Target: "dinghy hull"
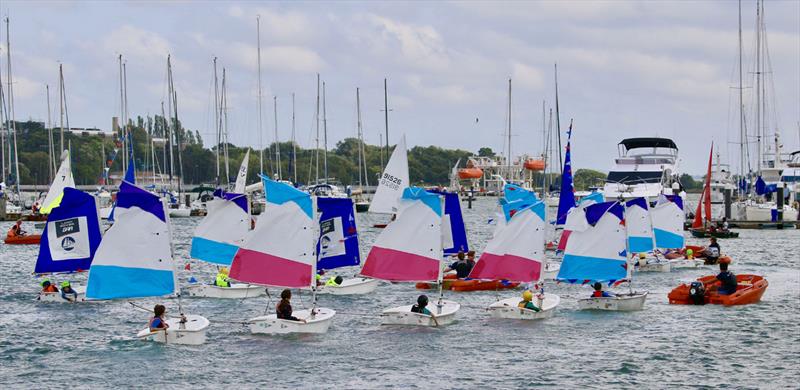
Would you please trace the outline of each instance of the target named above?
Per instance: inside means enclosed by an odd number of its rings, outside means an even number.
[[[206,332],[210,324],[206,318],[198,315],[186,315],[187,320],[185,324],[181,324],[179,318],[170,318],[165,321],[169,325],[168,329],[155,332],[151,332],[148,327],[138,332],[137,337],[146,340],[167,344],[190,345],[203,345],[206,341]]]
[[[372,292],[376,289],[380,282],[379,280],[370,278],[356,277],[357,278],[346,279],[338,286],[330,286],[324,285],[319,287],[318,292],[320,294],[343,295],[354,295],[367,294]]]
[[[442,300],[442,305],[440,308],[437,302],[432,302],[428,305],[428,309],[435,315],[436,321],[430,316],[418,313],[411,312],[412,305],[401,306],[384,310],[381,315],[383,325],[400,325],[423,326],[431,327],[447,325],[453,323],[456,319],[456,314],[460,307],[458,303],[446,300]]]
[[[642,310],[648,294],[648,292],[640,293],[635,292],[631,294],[622,294],[612,297],[595,297],[578,300],[578,305],[580,310],[593,310],[616,311],[635,311]]]
[[[509,319],[530,320],[544,319],[552,317],[557,307],[560,303],[560,297],[554,294],[546,293],[541,303],[542,310],[538,312],[529,309],[519,308],[520,298],[516,297],[509,298],[498,301],[490,305],[487,309],[492,317],[497,318]],[[536,298],[534,302],[536,305]]]
[[[72,288],[77,292],[77,298],[74,300],[65,299],[62,297],[60,292],[40,292],[37,298],[38,301],[48,303],[66,303],[85,302],[86,300],[85,296],[86,288],[85,286],[76,285],[72,285]]]
[[[30,235],[18,236],[7,236],[3,242],[7,245],[36,245],[40,244],[41,239],[41,235],[35,234],[28,234]]]
[[[708,291],[713,286],[719,286],[719,282],[714,275],[707,276],[697,279],[700,282],[705,286],[705,294],[703,298],[703,303],[708,304],[719,304],[727,306],[740,305],[756,303],[760,301],[769,284],[767,280],[758,275],[743,274],[737,276],[737,290],[734,294],[726,295],[721,295],[714,291]],[[690,290],[691,286],[687,284],[682,284],[671,291],[668,295],[669,304],[695,304],[690,295]]]
[[[263,287],[241,283],[235,283],[228,287],[220,287],[212,285],[202,284],[191,285],[186,288],[188,295],[192,297],[221,298],[219,299],[240,299],[258,297],[265,295],[265,290]]]
[[[256,334],[279,334],[302,333],[321,334],[327,332],[332,322],[334,316],[336,312],[334,310],[326,308],[316,308],[314,316],[312,317],[310,310],[300,310],[293,313],[294,316],[300,319],[304,319],[306,322],[278,319],[276,314],[258,317],[248,320],[251,333]]]
[[[636,269],[639,272],[671,272],[671,262],[665,261],[657,261],[655,262],[649,262],[643,265],[637,265]]]
[[[671,269],[692,269],[701,267],[705,265],[705,261],[701,259],[692,259],[692,260],[680,258],[679,259],[671,260],[669,261]]]

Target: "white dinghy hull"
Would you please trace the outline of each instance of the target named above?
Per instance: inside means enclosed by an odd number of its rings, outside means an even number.
[[[518,305],[521,299],[517,297],[508,298],[496,302],[490,305],[487,309],[492,317],[497,318],[511,319],[530,320],[543,319],[552,317],[557,307],[560,303],[560,296],[553,294],[545,293],[544,298],[541,303],[542,310],[538,312],[528,309],[519,308]]]
[[[227,299],[240,299],[258,297],[265,295],[265,290],[263,287],[241,283],[234,283],[229,287],[221,287],[205,284],[197,284],[188,286],[186,290],[189,296],[196,297],[201,297]]]
[[[642,310],[647,296],[648,292],[641,293],[636,292],[629,294],[621,294],[611,297],[595,297],[578,300],[578,305],[580,310],[594,310],[617,311],[635,311]]]
[[[274,314],[253,318],[248,321],[251,333],[256,334],[279,334],[302,333],[322,334],[327,332],[332,322],[334,316],[336,312],[334,310],[326,308],[316,308],[314,316],[312,317],[310,310],[300,310],[293,313],[296,318],[307,320],[304,322],[278,319],[276,314]]]
[[[418,313],[411,312],[412,305],[401,306],[384,310],[381,315],[383,325],[395,325],[434,326],[442,326],[450,324],[456,320],[455,316],[461,305],[452,301],[442,300],[440,307],[438,301],[429,303],[428,309],[436,316],[436,323],[431,316]]]
[[[675,259],[669,261],[670,265],[671,265],[671,269],[692,269],[696,268],[703,267],[705,264],[704,260],[700,259],[691,259],[693,260],[685,259]]]
[[[345,295],[352,295],[367,294],[373,292],[381,282],[376,279],[360,277],[353,278],[344,280],[339,286],[330,286],[324,285],[319,287],[318,294]]]
[[[168,329],[155,332],[151,332],[148,327],[138,332],[137,337],[143,339],[167,344],[190,345],[203,345],[206,341],[206,332],[210,323],[206,318],[199,315],[191,315],[186,315],[187,322],[183,324],[180,323],[180,318],[170,318],[165,321],[169,325]]]
[[[667,261],[659,261],[657,262],[649,262],[644,265],[638,265],[636,268],[638,272],[671,272],[671,262]]]
[[[187,207],[181,207],[179,208],[169,208],[169,216],[172,218],[186,218],[190,217],[191,213],[191,209]]]
[[[86,290],[86,286],[74,285],[71,287],[76,291],[77,295],[77,299],[73,300],[63,299],[60,292],[49,292],[51,293],[40,292],[37,298],[37,300],[41,302],[52,303],[66,303],[85,302],[86,300],[85,294]]]

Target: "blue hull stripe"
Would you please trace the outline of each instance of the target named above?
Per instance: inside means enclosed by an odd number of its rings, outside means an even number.
[[[233,259],[239,248],[234,245],[215,241],[200,237],[193,237],[191,247],[190,257],[211,263],[228,266],[231,265]]]
[[[86,295],[90,299],[106,299],[163,296],[171,294],[175,291],[174,279],[172,271],[102,265],[92,265]]]
[[[632,236],[628,238],[629,240],[630,251],[633,253],[648,252],[653,250],[653,239],[650,237],[636,237]]]
[[[627,274],[624,260],[599,258],[565,254],[557,279],[563,281],[582,283],[586,280],[603,282],[607,281],[624,279]]]
[[[654,229],[655,236],[656,242],[657,247],[661,248],[674,249],[683,248],[685,244],[683,236],[674,233],[659,229]]]

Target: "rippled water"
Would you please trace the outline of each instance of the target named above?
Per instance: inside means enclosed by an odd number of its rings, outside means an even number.
[[[667,305],[666,293],[680,282],[711,273],[712,269],[636,275],[635,288],[651,291],[644,311],[631,313],[598,313],[577,311],[575,299],[590,294],[589,287],[549,284],[548,289],[562,296],[562,303],[553,319],[529,322],[490,319],[483,309],[497,297],[496,292],[446,293],[446,297],[462,303],[457,322],[441,329],[380,326],[378,314],[384,308],[413,302],[420,291],[407,284],[382,284],[373,295],[347,297],[321,296],[320,304],[339,311],[328,334],[307,336],[254,336],[236,322],[262,313],[268,305],[266,298],[238,300],[182,299],[186,311],[208,317],[212,323],[207,344],[195,347],[168,346],[130,339],[149,317],[123,301],[68,305],[36,303],[38,280],[31,275],[38,247],[0,245],[4,273],[0,281],[0,382],[3,388],[73,386],[87,387],[138,386],[170,387],[232,385],[243,387],[415,388],[534,387],[658,387],[681,386],[756,388],[797,388],[800,376],[800,231],[770,231],[742,230],[740,239],[722,241],[723,251],[734,257],[733,272],[764,274],[770,285],[760,304],[729,308],[711,305],[702,307]],[[493,213],[494,199],[479,199],[472,210],[465,210],[471,245],[480,252],[493,229],[486,222]],[[187,262],[190,238],[197,219],[174,220],[179,269]],[[379,231],[367,227],[380,218],[359,214],[364,255]],[[179,271],[182,282],[191,276],[210,281],[212,267],[192,261],[192,271]],[[296,308],[309,301],[305,293],[294,298]],[[177,312],[177,299],[164,300],[172,313]],[[160,300],[146,299],[136,301],[149,307]],[[353,275],[357,269],[345,269],[342,274]],[[0,224],[3,232],[11,225]]]

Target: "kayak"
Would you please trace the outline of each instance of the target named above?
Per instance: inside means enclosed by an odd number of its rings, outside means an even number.
[[[668,295],[669,304],[718,304],[728,306],[750,304],[759,302],[761,298],[768,286],[768,281],[761,276],[748,274],[737,275],[737,290],[734,294],[726,295],[721,295],[714,291],[708,291],[713,286],[719,286],[716,276],[711,275],[700,278],[695,282],[691,284],[682,284],[671,291]]]
[[[710,231],[703,229],[699,229],[691,228],[690,231],[693,237],[698,238],[706,238],[710,237],[719,238],[738,238],[740,233],[727,230],[729,231]]]
[[[482,291],[508,289],[516,288],[519,284],[501,280],[494,280],[486,281],[474,279],[458,279],[455,274],[449,274],[444,276],[442,289],[447,290],[463,292],[472,291]],[[417,289],[432,289],[439,286],[435,283],[429,283],[424,282],[415,284]]]
[[[29,234],[31,235],[17,236],[10,236],[10,235],[5,238],[4,243],[8,245],[36,245],[40,244],[41,239],[41,235],[35,234]]]

